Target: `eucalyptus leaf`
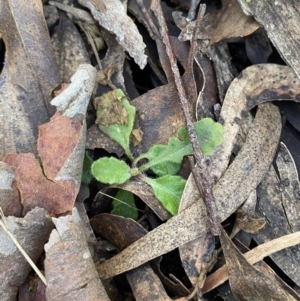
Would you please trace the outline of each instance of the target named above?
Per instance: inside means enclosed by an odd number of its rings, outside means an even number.
[[[132,155],[129,147],[130,139],[130,135],[133,127],[136,111],[135,107],[131,105],[126,98],[124,94],[121,89],[117,89],[106,93],[101,96],[94,105],[97,110],[97,121],[99,128],[113,140],[119,144],[124,150],[129,159],[134,160]]]
[[[115,196],[115,200],[113,200],[112,204],[113,208],[111,212],[111,214],[122,216],[128,218],[132,218],[133,220],[137,220],[138,218],[138,212],[135,203],[133,194],[131,192],[123,190],[119,190]]]
[[[179,176],[165,175],[165,176],[154,179],[146,177],[142,178],[147,184],[151,186],[156,197],[163,205],[172,215],[176,215],[178,212],[179,205],[181,198],[186,182],[183,178]]]
[[[125,162],[117,159],[113,157],[104,157],[92,163],[91,171],[94,177],[99,181],[106,184],[122,184],[124,183],[131,177],[130,168]]]

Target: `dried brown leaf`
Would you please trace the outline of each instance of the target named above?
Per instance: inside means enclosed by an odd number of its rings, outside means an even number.
[[[279,148],[276,160],[276,165],[279,173],[281,190],[282,190],[282,204],[284,208],[286,216],[292,232],[300,231],[300,206],[299,201],[300,195],[300,188],[297,169],[294,160],[289,151],[287,147],[281,141]]]
[[[300,231],[295,233],[286,235],[267,242],[258,246],[244,254],[245,259],[251,264],[254,264],[262,260],[266,257],[275,254],[281,250],[294,246],[300,243]],[[208,276],[203,289],[203,293],[207,292],[218,286],[228,280],[228,273],[226,265],[225,265],[219,269],[212,274]]]
[[[144,94],[139,97],[132,100],[131,104],[137,108],[139,125],[144,134],[141,142],[137,147],[138,153],[146,153],[151,146],[159,143],[166,144],[171,136],[175,136],[179,128],[184,125],[183,116],[174,84],[172,83],[153,89]]]
[[[6,154],[10,152],[32,152],[36,154],[36,141],[38,129],[38,125],[48,121],[52,110],[49,103],[52,90],[59,84],[59,72],[55,60],[43,11],[42,2],[37,0],[32,1],[31,5],[19,0],[6,0],[0,2],[0,33],[5,44],[6,52],[5,64],[0,77],[1,101],[0,127],[1,134],[1,141],[0,160]]]
[[[4,158],[4,162],[15,168],[16,175],[15,180],[20,194],[21,202],[26,213],[36,206],[46,209],[51,214],[60,214],[68,211],[72,209],[76,196],[78,188],[76,184],[72,181],[65,181],[61,184],[55,183],[45,178],[40,165],[33,154],[9,154]]]
[[[260,105],[253,126],[249,132],[245,143],[243,147],[218,183],[214,186],[214,194],[217,204],[219,217],[224,220],[240,206],[256,187],[260,182],[272,161],[276,150],[280,135],[281,125],[278,121],[280,116],[277,108],[269,103]],[[184,190],[181,202],[182,209],[190,206],[193,202],[197,201],[199,197],[196,192],[197,190],[193,177],[191,175]],[[208,262],[201,262],[193,267],[195,269],[199,268],[198,272],[186,270],[188,276],[190,276],[193,284],[196,280],[194,275],[202,273],[201,268],[206,266]],[[197,251],[186,249],[184,245],[180,250],[182,260],[195,256],[193,253]],[[207,236],[200,236],[196,241],[192,242],[192,246],[203,245],[208,245]],[[269,137],[269,133],[268,128],[271,124],[274,128],[273,142]],[[206,209],[203,200],[197,203],[204,210]],[[206,253],[207,258],[206,261],[208,261],[213,250],[207,250],[211,251]]]
[[[278,160],[280,173],[282,177],[279,179],[273,166],[271,166],[268,172],[258,187],[257,190],[259,201],[258,211],[261,217],[266,218],[267,222],[264,228],[261,229],[254,237],[255,241],[260,244],[284,235],[297,231],[299,224],[298,200],[297,193],[298,189],[297,186],[298,182],[296,170],[288,151],[282,147],[280,147]],[[279,252],[271,255],[272,260],[296,283],[300,285],[300,278],[298,272],[300,268],[299,254],[300,246],[294,246],[294,247],[282,250]]]
[[[110,300],[99,278],[93,262],[91,254],[88,247],[78,211],[74,208],[72,214],[67,216],[53,219],[56,229],[52,231],[48,242],[45,246],[46,255],[45,266],[45,273],[47,281],[46,295],[48,301],[56,301],[64,299],[69,300],[96,300]]]
[[[220,10],[211,12],[205,16],[201,25],[202,27],[200,33],[199,31],[198,39],[206,39],[210,40],[210,44],[213,44],[222,40],[237,37],[243,37],[249,35],[258,29],[260,26],[253,17],[247,16],[242,10],[240,6],[236,0],[222,0],[222,7]],[[180,35],[179,39],[183,40],[187,40],[191,39],[192,32],[196,22],[191,22],[183,29]],[[179,19],[178,14],[175,18]]]
[[[212,31],[209,39],[211,44],[212,44],[224,39],[227,39],[235,37],[243,37],[249,35],[258,29],[260,26],[255,20],[255,19],[244,14],[236,0],[222,0],[222,8],[216,16],[213,12],[210,21],[212,26],[207,28]],[[207,18],[210,18],[208,14]]]
[[[100,25],[110,32],[115,34],[120,45],[133,57],[135,61],[140,67],[142,69],[144,68],[147,62],[147,58],[144,53],[145,45],[143,42],[142,38],[138,31],[136,26],[132,20],[132,19],[127,16],[125,9],[121,2],[118,0],[102,1],[104,0],[91,0],[87,1],[83,0],[79,0],[79,3],[88,8],[91,12],[94,18],[94,19],[98,21]]]
[[[76,8],[72,6],[66,5],[65,4],[53,1],[49,1],[48,4],[52,5],[72,15],[76,19],[85,22],[86,24],[93,25],[96,23],[92,16],[86,11],[82,9]]]
[[[146,234],[148,232],[139,224],[131,219],[109,214],[100,214],[95,216],[91,220],[91,224],[96,233],[100,235],[116,245],[119,249],[123,249]],[[171,300],[166,293],[164,288],[157,275],[153,271],[149,264],[144,265],[125,274],[131,287],[136,300],[142,300],[146,298],[148,300]],[[133,258],[134,254],[132,254]]]
[[[35,263],[42,253],[45,242],[48,240],[50,232],[53,228],[53,224],[50,217],[44,209],[39,208],[35,208],[23,218],[7,217],[6,220],[10,231],[21,245],[31,259],[32,259]],[[31,267],[6,232],[0,226],[0,262],[1,266],[0,279],[0,300],[16,300],[19,286],[24,282],[31,270]]]
[[[60,17],[58,26],[56,27],[52,36],[52,43],[55,55],[56,61],[59,67],[61,79],[63,83],[69,83],[71,76],[75,73],[78,68],[80,64],[90,63],[89,55],[87,51],[84,43],[76,27],[72,21],[68,17],[65,13],[60,13]]]
[[[228,90],[223,104],[219,121],[224,125],[224,141],[221,146],[217,147],[211,161],[211,174],[218,180],[226,169],[236,140],[236,136],[240,126],[244,111],[248,111],[255,106],[260,103],[272,100],[290,100],[299,101],[300,89],[300,81],[289,67],[272,64],[263,64],[249,67],[242,72],[240,76],[234,79]]]
[[[286,292],[272,279],[255,268],[248,262],[229,238],[224,230],[222,230],[220,238],[224,255],[225,257],[229,276],[229,280],[232,291],[237,298],[242,301],[245,300],[272,300],[276,301],[287,300],[296,300]]]

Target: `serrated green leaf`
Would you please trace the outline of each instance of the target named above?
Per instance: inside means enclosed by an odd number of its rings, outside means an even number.
[[[179,205],[181,198],[186,182],[184,179],[179,176],[166,175],[156,179],[145,177],[144,180],[147,184],[151,186],[156,197],[163,205],[172,215],[176,215],[178,212]]]
[[[174,175],[178,173],[181,167],[181,161],[180,163],[176,162],[165,162],[162,164],[158,164],[154,166],[151,167],[152,171],[157,175],[159,176],[163,176],[168,174],[170,175]],[[153,151],[152,155],[155,157],[161,156],[161,154],[164,154],[166,150],[167,146],[163,145],[157,145]]]
[[[138,212],[135,203],[133,194],[131,192],[123,190],[119,190],[115,196],[115,200],[112,202],[113,208],[111,212],[112,214],[121,216],[129,218],[136,220],[138,219]],[[121,200],[123,202],[121,202],[117,200]]]
[[[105,157],[96,161],[92,164],[91,171],[93,176],[99,181],[103,183],[110,184],[122,184],[126,182],[131,176],[130,171],[130,167],[123,161],[117,159],[113,157]]]
[[[99,128],[113,140],[119,144],[124,150],[129,159],[133,159],[129,146],[130,139],[130,135],[133,128],[134,121],[136,112],[135,106],[130,105],[129,101],[126,99],[124,94],[121,89],[116,89],[118,90],[111,91],[105,94],[111,93],[114,97],[114,101],[119,101],[127,113],[127,122],[120,121],[120,123],[116,122],[114,124],[110,124],[104,125],[99,123]],[[103,114],[103,109],[99,109],[99,114]],[[124,118],[124,114],[120,114],[120,117]],[[120,108],[117,109],[120,111]]]
[[[172,166],[168,163],[173,163],[177,164],[177,169],[180,165],[184,156],[194,153],[192,147],[188,140],[182,141],[175,137],[171,137],[167,146],[163,145],[156,145],[150,148],[148,152],[139,157],[139,159],[148,159],[148,162],[140,167],[141,172],[150,168],[154,170],[157,165],[160,170],[159,172],[163,170],[174,169],[174,165]]]
[[[81,182],[88,185],[88,183],[89,185],[94,177],[91,173],[91,166],[93,162],[92,158],[86,152],[84,157],[83,168]]]
[[[197,134],[201,150],[204,155],[212,155],[216,146],[222,144],[223,140],[223,136],[224,130],[223,126],[219,123],[210,118],[205,118],[195,123],[195,127]],[[178,132],[178,136],[181,140],[185,141],[189,140],[188,132],[186,128],[180,128]]]
[[[178,138],[172,137],[169,140],[168,145],[156,145],[150,148],[148,152],[140,156],[137,160],[146,159],[149,161],[141,166],[139,170],[144,171],[150,168],[158,175],[175,174],[179,171],[183,157],[194,153],[189,138],[188,133],[186,128],[180,128],[178,132]],[[214,148],[223,142],[223,134],[224,130],[222,125],[214,121],[210,118],[205,118],[200,121],[196,122],[195,126],[199,141],[201,150],[204,155],[210,155],[214,152]]]

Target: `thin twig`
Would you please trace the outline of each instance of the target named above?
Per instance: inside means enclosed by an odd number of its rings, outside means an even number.
[[[91,46],[95,56],[100,70],[102,70],[103,69],[101,61],[99,57],[97,49],[93,39],[91,35],[85,25],[81,22],[77,22],[77,23],[84,32],[85,33],[89,43],[90,43]]]
[[[166,47],[166,51],[170,61],[171,67],[174,77],[176,87],[177,91],[186,120],[188,132],[192,145],[196,162],[199,168],[199,172],[201,177],[201,185],[203,193],[203,199],[206,205],[208,219],[211,224],[212,228],[211,230],[213,235],[217,236],[220,235],[220,224],[219,220],[217,216],[217,210],[213,193],[213,183],[209,175],[209,171],[206,165],[204,157],[201,151],[196,132],[189,110],[189,106],[185,91],[183,87],[176,59],[174,53],[172,49],[172,45],[169,37],[165,20],[162,14],[162,10],[159,1],[153,0],[151,5],[151,9],[154,13],[157,19],[159,26],[160,33],[162,37],[163,42]],[[200,27],[196,25],[195,28],[194,33],[197,33],[197,28]]]
[[[0,221],[0,225],[3,229],[10,237],[16,246],[22,254],[27,261],[31,266],[43,282],[46,286],[47,284],[46,279],[39,269],[37,267],[35,264],[27,254],[25,251],[13,235],[8,228],[7,222],[1,207],[0,208],[0,217],[1,217]]]

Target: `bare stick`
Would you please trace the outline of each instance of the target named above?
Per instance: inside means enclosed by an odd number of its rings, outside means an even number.
[[[166,24],[159,1],[153,0],[151,5],[151,9],[154,13],[157,19],[159,26],[160,33],[162,37],[163,42],[166,47],[166,51],[170,61],[171,67],[174,77],[176,87],[177,91],[186,120],[188,132],[192,145],[196,162],[199,168],[199,172],[201,177],[201,185],[203,193],[203,198],[206,204],[207,212],[208,219],[211,224],[212,228],[211,230],[213,235],[217,236],[220,235],[220,224],[219,220],[217,216],[217,210],[213,193],[213,183],[209,175],[209,171],[206,165],[205,160],[200,148],[194,124],[193,123],[191,115],[189,111],[189,106],[185,91],[183,87],[177,63],[172,47],[168,33]],[[195,26],[196,33],[199,26],[199,24]],[[201,15],[201,9],[200,12]]]

